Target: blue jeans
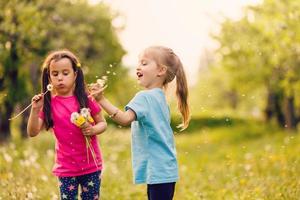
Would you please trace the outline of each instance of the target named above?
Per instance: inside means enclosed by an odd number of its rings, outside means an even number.
[[[172,200],[174,195],[175,189],[175,182],[170,183],[154,184],[148,184],[147,186],[147,190],[148,200]]]
[[[100,191],[101,179],[100,174],[101,176],[101,170],[96,172],[84,175],[72,177],[59,177],[59,183],[61,200],[77,200],[78,198],[78,190],[79,184],[81,187],[81,191],[82,191],[80,195],[82,200],[98,200],[100,197]]]

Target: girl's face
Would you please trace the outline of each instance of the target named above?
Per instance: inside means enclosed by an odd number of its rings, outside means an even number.
[[[50,75],[50,81],[54,88],[58,96],[69,96],[73,95],[74,90],[75,86],[75,82],[77,74],[73,70],[71,61],[67,58],[63,58],[57,61],[52,60],[49,67]]]
[[[136,75],[137,75],[138,83],[142,86],[147,89],[150,89],[163,86],[163,80],[161,67],[159,67],[153,58],[144,53],[142,53],[139,58]]]

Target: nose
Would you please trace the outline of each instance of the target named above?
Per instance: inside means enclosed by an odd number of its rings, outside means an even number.
[[[59,73],[57,77],[59,79],[57,80],[62,80],[63,79],[63,75]]]

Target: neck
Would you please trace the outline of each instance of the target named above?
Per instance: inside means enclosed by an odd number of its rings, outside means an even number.
[[[163,85],[159,83],[157,84],[153,84],[149,86],[148,86],[144,88],[148,90],[156,88],[161,88],[162,90],[163,86]]]
[[[70,92],[60,93],[56,93],[57,96],[67,97],[72,96],[74,95],[74,91],[68,91]]]

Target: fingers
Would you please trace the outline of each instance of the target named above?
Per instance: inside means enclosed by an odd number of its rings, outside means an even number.
[[[83,134],[88,136],[89,135],[93,135],[92,127],[90,127],[82,129],[82,132]]]
[[[90,123],[86,122],[86,124],[85,122],[81,128],[82,133],[85,135],[93,135],[93,131],[92,126]]]
[[[37,94],[39,95],[35,95],[32,99],[32,103],[33,101],[36,102],[37,102],[43,98],[43,95],[41,94]]]

